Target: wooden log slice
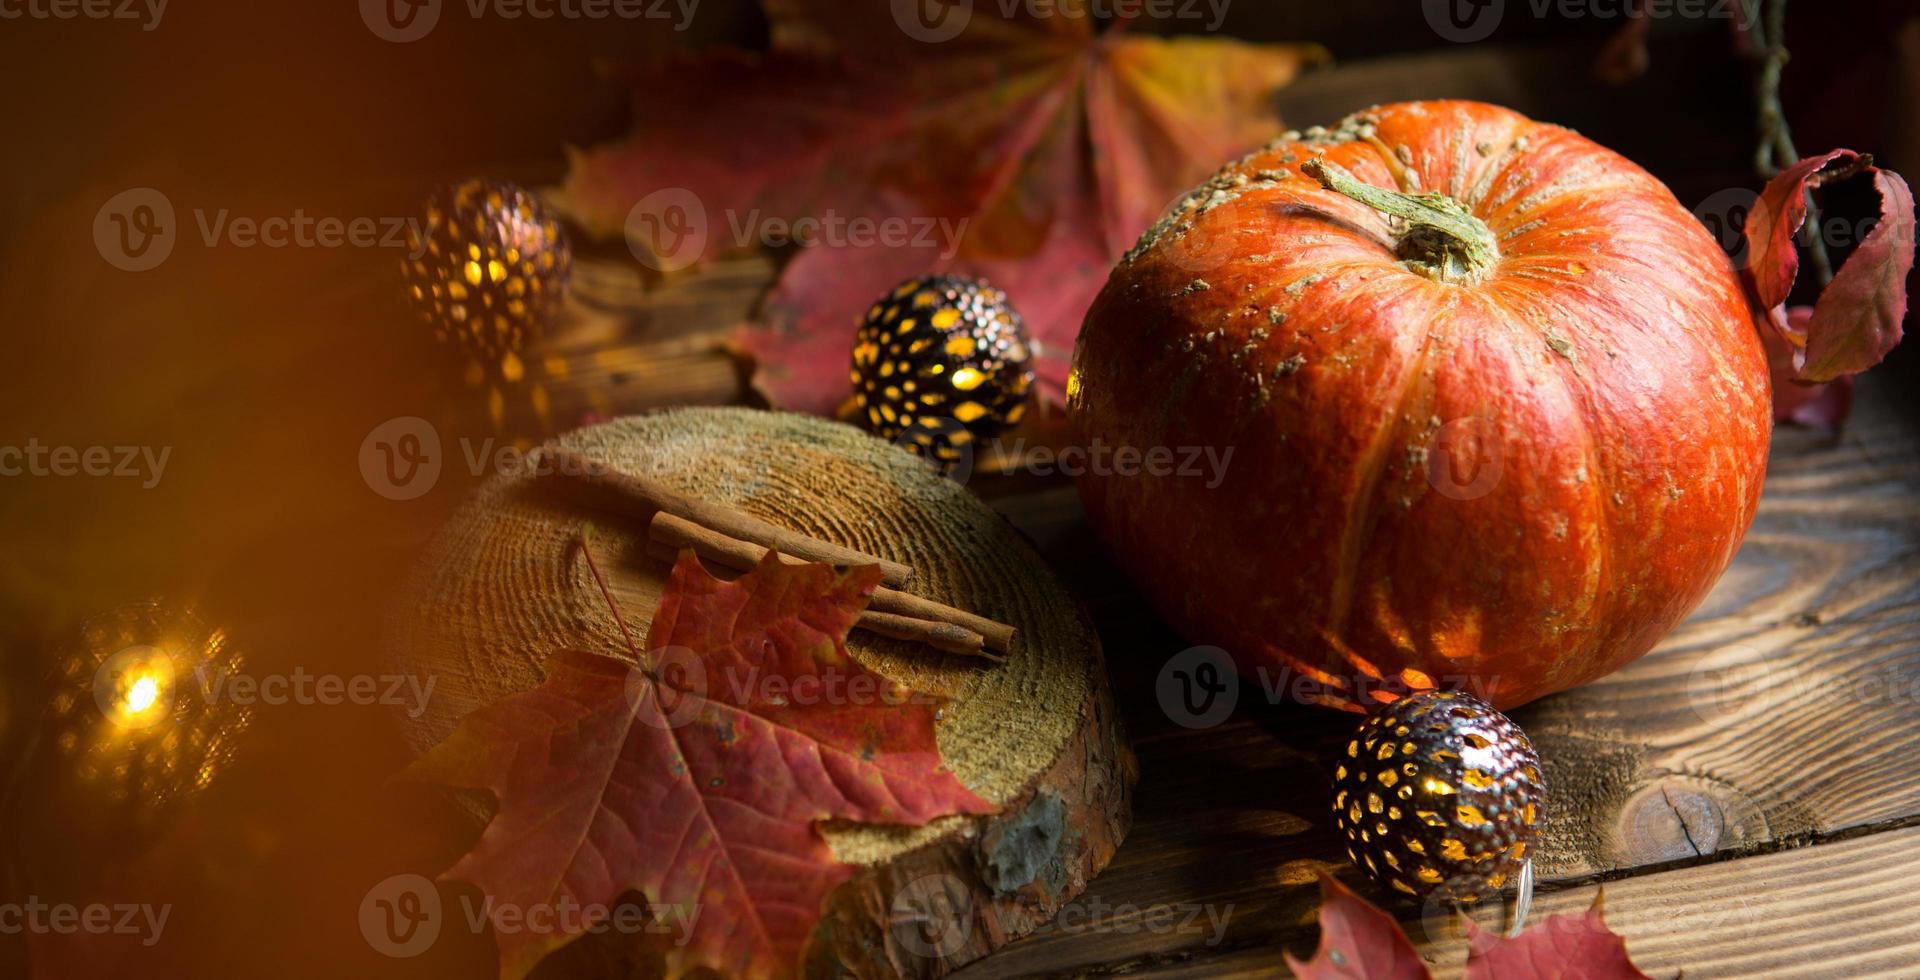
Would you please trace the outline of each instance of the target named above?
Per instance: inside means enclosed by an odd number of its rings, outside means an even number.
[[[1108,862],[1130,823],[1129,798],[1136,771],[1108,691],[1098,639],[1083,613],[1024,539],[983,503],[897,447],[844,425],[798,415],[731,408],[682,410],[606,423],[562,436],[559,443],[623,471],[647,475],[680,492],[739,508],[771,522],[914,566],[907,591],[978,612],[1016,627],[1020,639],[1004,665],[951,656],[856,629],[847,647],[865,665],[916,690],[950,698],[937,728],[938,747],[957,778],[1002,810],[988,817],[950,816],[921,827],[827,823],[820,829],[836,857],[862,869],[832,894],[805,957],[806,976],[939,977],[1044,924]],[[403,670],[438,678],[430,711],[401,722],[416,753],[437,744],[467,712],[540,683],[550,651],[571,647],[632,659],[579,551],[579,530],[591,522],[594,554],[629,622],[643,636],[666,580],[667,566],[646,556],[646,514],[611,513],[535,474],[529,464],[485,483],[428,547],[391,629],[392,654]]]

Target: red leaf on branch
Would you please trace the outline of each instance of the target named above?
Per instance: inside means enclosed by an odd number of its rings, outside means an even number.
[[[1755,294],[1775,330],[1793,346],[1793,380],[1804,382],[1826,382],[1861,372],[1878,363],[1901,340],[1906,304],[1905,281],[1914,261],[1914,203],[1906,182],[1895,173],[1872,166],[1869,158],[1842,148],[1799,161],[1768,183],[1748,216],[1744,229],[1752,258],[1746,271]],[[1809,191],[1831,181],[1858,174],[1870,176],[1880,199],[1879,220],[1826,286],[1805,322],[1792,321],[1783,309],[1800,265],[1794,240],[1806,217]]]
[[[1301,980],[1430,980],[1430,973],[1392,916],[1373,905],[1330,876],[1322,872],[1320,922],[1322,932],[1319,947],[1311,960],[1302,962],[1287,954],[1286,963]]]
[[[1825,384],[1796,381],[1798,349],[1779,331],[1762,331],[1762,341],[1767,353],[1772,387],[1775,421],[1837,431],[1849,415],[1852,402],[1853,377],[1845,375]],[[1814,308],[1805,306],[1794,306],[1785,309],[1789,329],[1804,336]]]
[[[1314,45],[1255,45],[1219,38],[1138,38],[1120,20],[1101,33],[1083,0],[1009,12],[991,4],[951,5],[933,22],[912,19],[913,3],[880,8],[818,0],[766,0],[773,48],[764,58],[720,51],[635,73],[637,121],[629,139],[575,157],[564,202],[574,218],[601,234],[625,232],[641,254],[672,252],[665,269],[786,238],[798,219],[812,219],[813,240],[784,270],[757,323],[738,339],[759,364],[756,382],[777,406],[828,414],[848,395],[847,360],[853,324],[874,298],[907,277],[940,271],[985,276],[1007,291],[1040,346],[1037,376],[1057,400],[1080,319],[1120,254],[1172,199],[1226,160],[1278,134],[1270,93],[1327,55]]]
[[[682,925],[667,959],[672,976],[701,967],[740,977],[792,977],[827,894],[854,871],[836,862],[815,824],[826,819],[918,825],[950,813],[986,813],[994,809],[945,769],[934,739],[934,698],[912,695],[848,657],[843,640],[881,577],[876,566],[836,573],[829,565],[783,565],[772,556],[734,583],[715,580],[690,553],[683,553],[668,582],[648,637],[644,666],[576,651],[556,653],[542,685],[469,714],[450,737],[407,770],[406,777],[492,791],[500,808],[474,848],[446,874],[483,888],[492,904],[504,978],[523,977],[545,954],[574,940],[597,920],[579,917],[538,932],[528,910],[614,906],[625,891],[638,890]]]
[[[1850,150],[1834,150],[1822,155],[1802,159],[1769,182],[1748,214],[1744,226],[1750,260],[1745,270],[1764,309],[1770,310],[1783,305],[1797,276],[1799,261],[1795,238],[1805,220],[1809,179],[1841,156],[1854,157]]]
[[[1604,892],[1599,892],[1589,910],[1582,914],[1555,914],[1522,930],[1518,936],[1508,938],[1485,932],[1468,919],[1467,928],[1470,950],[1464,976],[1468,980],[1645,980],[1651,980],[1631,962],[1623,939],[1608,928],[1604,920]]]

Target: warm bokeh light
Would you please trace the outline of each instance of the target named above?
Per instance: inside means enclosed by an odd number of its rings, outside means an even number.
[[[129,713],[138,714],[152,707],[157,699],[158,691],[158,680],[150,675],[143,675],[136,680],[127,699],[127,709]]]
[[[66,658],[52,706],[59,725],[54,744],[80,782],[102,792],[109,802],[128,805],[148,816],[210,784],[236,752],[238,739],[250,723],[250,709],[227,701],[195,696],[195,676],[240,672],[243,659],[231,647],[224,631],[206,626],[191,613],[153,601],[120,607],[87,624],[78,646]]]
[[[171,691],[174,685],[174,653],[157,646],[138,644],[122,649],[105,658],[94,673],[94,692],[96,704],[104,718],[114,727],[130,730],[145,729],[166,722],[172,713]]]

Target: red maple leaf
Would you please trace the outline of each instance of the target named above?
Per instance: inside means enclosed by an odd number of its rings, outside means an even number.
[[[483,888],[489,899],[505,978],[523,977],[540,959],[606,918],[539,916],[555,928],[536,929],[534,910],[607,908],[634,889],[681,926],[667,964],[674,976],[703,965],[733,977],[794,976],[805,941],[822,914],[822,899],[854,870],[835,861],[816,824],[827,819],[916,825],[946,814],[994,810],[945,769],[934,739],[935,699],[912,694],[849,658],[843,640],[880,579],[879,569],[783,564],[773,556],[735,582],[716,581],[688,551],[676,563],[655,615],[642,665],[572,650],[556,654],[543,684],[477,711],[406,773],[407,777],[492,791],[500,806],[478,842],[446,875]]]
[[[1099,31],[1084,0],[1035,5],[953,4],[934,23],[915,21],[911,2],[884,7],[821,0],[765,0],[774,43],[765,57],[720,51],[636,72],[636,128],[625,141],[575,157],[563,204],[576,219],[601,234],[621,233],[657,267],[674,268],[726,251],[777,243],[796,218],[832,218],[784,269],[759,322],[738,339],[759,364],[756,382],[776,405],[828,415],[848,393],[848,351],[855,322],[876,297],[907,277],[937,272],[985,276],[1007,291],[1041,347],[1036,369],[1044,390],[1059,397],[1080,320],[1115,260],[1174,198],[1226,161],[1279,133],[1270,94],[1327,54],[1314,45],[1259,45],[1218,38],[1136,36],[1122,19]]]
[[[1555,914],[1522,930],[1516,937],[1505,937],[1483,931],[1469,918],[1465,922],[1469,945],[1465,980],[1649,980],[1629,959],[1624,940],[1605,926],[1602,894],[1597,894],[1591,908],[1581,915]],[[1313,959],[1303,962],[1286,955],[1288,966],[1303,980],[1431,980],[1431,973],[1394,918],[1323,872],[1321,876],[1320,944]]]
[[[1303,962],[1286,955],[1287,964],[1301,980],[1430,980],[1430,973],[1392,916],[1373,905],[1330,876],[1322,872],[1320,922],[1322,930],[1320,944],[1312,960]]]
[[[1557,980],[1650,980],[1629,958],[1624,939],[1610,930],[1604,922],[1604,892],[1599,892],[1587,912],[1580,914],[1556,914],[1522,930],[1518,937],[1503,937],[1480,930],[1470,919],[1466,921],[1470,950],[1464,977],[1468,980],[1528,980],[1534,978]]]

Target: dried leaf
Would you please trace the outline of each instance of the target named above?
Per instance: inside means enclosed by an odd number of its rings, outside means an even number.
[[[1819,296],[1806,329],[1806,350],[1796,378],[1806,381],[1828,381],[1863,371],[1879,362],[1901,341],[1907,304],[1905,284],[1914,261],[1914,204],[1909,187],[1897,173],[1870,167],[1881,202],[1881,218]]]
[[[1767,353],[1771,378],[1775,421],[1835,431],[1841,428],[1851,412],[1853,377],[1847,375],[1825,383],[1808,383],[1795,380],[1797,350],[1781,331],[1762,330],[1762,341]],[[1793,306],[1784,311],[1791,329],[1804,335],[1813,313],[1811,306]]]
[[[1872,166],[1866,157],[1842,148],[1799,161],[1767,184],[1744,226],[1752,259],[1746,270],[1754,293],[1776,330],[1793,346],[1793,380],[1804,382],[1825,382],[1863,371],[1877,363],[1900,341],[1907,300],[1904,284],[1914,260],[1914,204],[1906,182],[1895,173]],[[1783,308],[1799,269],[1795,238],[1807,215],[1807,192],[1829,181],[1856,174],[1869,175],[1880,198],[1879,220],[1825,288],[1805,322],[1790,321]]]
[[[1647,45],[1652,21],[1646,11],[1646,0],[1632,0],[1623,23],[1609,38],[1596,58],[1594,66],[1595,75],[1608,84],[1623,85],[1644,76],[1650,66],[1650,56]]]
[[[1303,962],[1286,955],[1287,966],[1302,980],[1430,980],[1430,973],[1392,916],[1381,910],[1324,872],[1321,876],[1320,943],[1313,959]]]
[[[1466,923],[1470,949],[1464,976],[1468,980],[1528,980],[1532,978],[1559,980],[1650,980],[1645,974],[1632,964],[1623,939],[1605,926],[1603,891],[1597,894],[1591,907],[1584,914],[1555,914],[1522,930],[1517,937],[1508,938],[1480,930],[1469,918]]]
[[[829,565],[783,565],[773,556],[734,583],[713,579],[689,551],[673,569],[648,636],[646,666],[575,651],[558,652],[542,685],[469,714],[451,736],[408,770],[407,777],[492,791],[500,806],[477,844],[447,875],[482,887],[493,905],[503,978],[523,977],[545,954],[576,939],[591,920],[544,932],[500,918],[542,908],[608,906],[635,889],[682,925],[667,961],[672,976],[701,966],[739,977],[792,977],[826,895],[855,870],[835,861],[815,824],[826,819],[918,825],[941,815],[993,811],[944,768],[934,737],[935,699],[912,695],[848,657],[843,640],[880,578],[876,566],[836,573]]]
[[[1153,39],[1128,34],[1123,20],[1098,33],[1083,0],[1065,0],[1044,10],[978,4],[935,26],[903,25],[868,8],[817,0],[767,0],[774,50],[762,59],[724,51],[639,73],[636,128],[628,140],[575,158],[564,203],[578,220],[603,233],[638,227],[644,248],[673,247],[678,261],[768,244],[764,230],[806,216],[834,218],[783,271],[758,323],[737,340],[760,364],[756,384],[779,406],[829,414],[848,395],[847,350],[854,323],[872,300],[902,279],[935,271],[985,276],[1007,291],[1038,342],[1042,389],[1059,399],[1079,321],[1115,259],[1171,200],[1222,162],[1279,133],[1270,93],[1327,55],[1313,45],[1256,45],[1218,38]]]
[[[1798,272],[1799,261],[1795,237],[1805,220],[1809,179],[1839,157],[1852,155],[1850,151],[1834,150],[1820,156],[1804,158],[1771,180],[1747,215],[1744,230],[1751,259],[1745,270],[1763,309],[1773,309],[1784,304]]]

